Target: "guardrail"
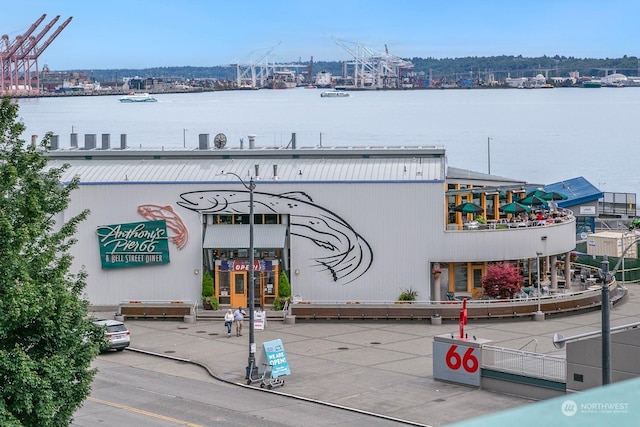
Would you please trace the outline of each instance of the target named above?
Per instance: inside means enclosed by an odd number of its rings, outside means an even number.
[[[542,354],[487,345],[482,346],[482,367],[496,371],[561,382],[566,382],[566,370],[567,365],[565,357]]]

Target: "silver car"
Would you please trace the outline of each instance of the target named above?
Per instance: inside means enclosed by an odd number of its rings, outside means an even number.
[[[103,320],[96,320],[94,323],[99,326],[106,327],[104,338],[104,345],[100,348],[103,351],[114,349],[120,352],[130,345],[130,332],[124,324],[123,322],[114,320],[105,319]]]

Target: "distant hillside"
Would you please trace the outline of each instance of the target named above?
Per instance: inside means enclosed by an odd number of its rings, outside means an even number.
[[[635,56],[600,59],[557,56],[551,57],[545,56],[533,58],[518,56],[471,57],[459,58],[404,58],[414,63],[414,70],[438,78],[456,78],[484,76],[491,73],[498,79],[506,77],[532,77],[540,73],[548,77],[567,77],[569,72],[578,71],[581,76],[594,76],[599,77],[616,72],[636,76],[640,75],[640,59]],[[64,70],[69,71],[82,72],[98,81],[113,81],[128,77],[154,78],[201,79],[234,80],[236,76],[236,67],[228,66],[194,67],[187,66],[172,66],[141,69],[77,70]],[[312,75],[325,70],[336,76],[342,74],[342,61],[324,61],[313,63]],[[308,63],[299,62],[299,72],[306,70]]]

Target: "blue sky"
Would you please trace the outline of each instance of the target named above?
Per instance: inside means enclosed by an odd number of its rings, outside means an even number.
[[[341,40],[354,47],[356,43],[375,51],[383,51],[386,43],[391,54],[401,57],[453,57],[502,55],[598,57],[640,56],[640,26],[637,20],[640,4],[637,0],[594,1],[590,0],[478,1],[404,1],[353,0],[312,2],[281,0],[275,2],[224,0],[116,0],[93,2],[74,0],[19,0],[4,2],[0,16],[0,34],[9,36],[11,41],[23,33],[43,14],[48,16],[33,34],[38,34],[57,14],[62,16],[45,37],[43,41],[69,17],[74,18],[39,58],[39,68],[47,64],[51,70],[133,68],[164,66],[210,66],[234,63],[248,64],[267,55],[271,61],[284,62],[302,60],[346,60],[350,54],[333,40]]]

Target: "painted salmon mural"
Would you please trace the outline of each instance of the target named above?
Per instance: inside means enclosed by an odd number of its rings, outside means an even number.
[[[324,255],[313,258],[314,263],[330,274],[334,282],[345,284],[352,282],[366,273],[373,263],[373,252],[367,241],[348,223],[338,215],[317,204],[304,192],[292,192],[276,194],[254,191],[254,214],[283,214],[289,216],[290,237],[306,239],[321,249]],[[225,190],[208,190],[183,193],[177,204],[185,208],[196,212],[211,213],[248,214],[250,194],[248,190],[235,191]]]

